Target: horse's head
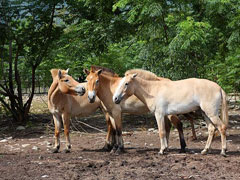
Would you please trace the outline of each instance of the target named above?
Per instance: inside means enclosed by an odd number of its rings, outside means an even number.
[[[54,81],[55,79],[58,83],[58,87],[61,92],[65,94],[78,95],[83,96],[85,92],[85,87],[75,80],[69,75],[68,74],[68,70],[52,69],[51,71]]]
[[[117,88],[113,96],[113,102],[117,104],[119,104],[123,98],[128,98],[128,97],[133,95],[134,93],[134,88],[132,83],[134,79],[137,75],[138,74],[126,74],[124,78],[122,78],[122,79],[119,83]]]
[[[95,100],[97,92],[99,85],[99,76],[102,72],[102,69],[100,69],[96,71],[95,71],[91,69],[90,71],[86,69],[84,71],[87,75],[86,79],[87,81],[88,98],[90,103],[96,102],[95,101]]]

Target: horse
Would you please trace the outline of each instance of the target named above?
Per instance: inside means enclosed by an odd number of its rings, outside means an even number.
[[[111,153],[116,153],[118,154],[124,151],[124,148],[122,136],[122,113],[137,114],[145,114],[149,112],[148,107],[135,96],[131,96],[125,101],[120,104],[115,104],[112,100],[113,95],[117,88],[118,83],[123,79],[117,76],[112,76],[106,75],[105,72],[101,68],[97,70],[96,68],[91,67],[90,71],[85,69],[87,83],[88,97],[90,103],[94,102],[97,96],[103,103],[110,117],[113,129],[112,132],[113,139],[116,141],[112,150]],[[182,128],[182,124],[177,116],[167,116],[170,120],[178,130],[180,139],[181,151],[179,152],[185,152],[186,143],[185,142]],[[165,118],[165,128],[167,128],[167,139],[169,138],[170,128],[169,120]]]
[[[51,73],[53,80],[48,92],[48,108],[53,116],[55,127],[55,145],[52,151],[54,153],[59,152],[60,146],[60,139],[61,121],[63,122],[65,138],[66,138],[66,147],[63,151],[67,153],[70,152],[71,146],[69,134],[70,121],[70,117],[75,116],[87,116],[95,112],[98,108],[102,108],[100,100],[97,98],[95,102],[91,104],[88,102],[88,98],[86,94],[84,95],[85,91],[86,83],[79,83],[73,79],[69,74],[68,76],[68,70],[52,69]],[[105,112],[105,117],[108,122],[109,120],[108,116]]]
[[[227,147],[226,140],[226,131],[228,124],[228,111],[226,98],[226,94],[222,88],[215,82],[205,79],[189,78],[189,79],[174,81],[148,81],[137,76],[139,74],[131,74],[125,73],[125,77],[120,81],[116,90],[113,96],[113,100],[117,105],[123,100],[134,95],[138,97],[149,109],[155,116],[158,125],[161,148],[160,149],[159,154],[163,154],[168,146],[166,136],[164,116],[171,114],[182,114],[194,111],[200,108],[207,123],[208,127],[208,138],[205,147],[201,152],[201,154],[206,154],[210,148],[216,127],[219,131],[221,135],[222,148],[221,149],[221,155],[226,156],[226,151]],[[221,105],[221,120],[219,117],[219,109]]]
[[[161,80],[165,80],[170,81],[170,79],[162,77],[157,76],[157,75],[149,71],[141,69],[132,69],[127,71],[126,70],[126,74],[136,74],[137,72],[138,76],[139,77],[140,77],[144,79],[155,81]],[[192,140],[197,140],[197,138],[195,130],[193,120],[194,122],[192,115],[194,115],[198,113],[196,112],[192,112],[194,113],[183,114],[186,119],[190,121],[191,128],[192,132]]]

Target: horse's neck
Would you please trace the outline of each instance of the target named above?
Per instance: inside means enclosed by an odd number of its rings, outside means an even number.
[[[48,102],[52,101],[51,100],[51,98],[53,94],[56,89],[57,85],[58,85],[56,80],[53,80],[53,81],[49,89],[48,94]]]
[[[51,109],[53,107],[55,103],[54,103],[56,100],[58,95],[62,94],[60,90],[58,88],[58,82],[55,80],[54,80],[50,87],[48,97],[48,101]]]
[[[109,103],[113,101],[112,100],[111,94],[115,93],[113,92],[112,91],[112,87],[117,80],[121,78],[117,77],[112,77],[104,75],[101,75],[100,77],[100,81],[101,85],[99,86],[99,90],[97,91],[97,95],[101,101],[105,104],[105,103]]]
[[[152,89],[152,81],[150,81],[150,82],[140,78],[136,78],[134,81],[134,95],[139,99],[147,106],[150,108],[152,105],[152,100],[154,97],[151,91]]]

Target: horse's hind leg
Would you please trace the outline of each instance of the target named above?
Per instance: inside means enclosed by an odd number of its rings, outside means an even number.
[[[197,138],[194,126],[194,122],[192,121],[194,121],[191,115],[187,114],[184,114],[185,117],[190,121],[192,132],[192,140],[197,140]]]
[[[207,153],[209,150],[211,146],[212,141],[214,136],[215,130],[216,128],[215,127],[211,122],[207,121],[208,127],[208,137],[205,147],[201,152],[201,154],[207,154]]]
[[[60,137],[61,121],[61,117],[60,115],[55,113],[56,114],[53,114],[54,123],[55,127],[55,145],[52,151],[54,153],[55,153],[59,152],[60,146]]]
[[[222,124],[223,125],[218,126],[218,130],[220,131],[221,136],[222,146],[221,155],[226,156],[227,145],[226,142],[226,127],[227,129],[226,125]]]
[[[66,149],[64,149],[65,154],[66,153],[69,153],[71,148],[70,137],[69,137],[70,121],[70,115],[69,115],[66,113],[65,112],[62,116],[63,123],[64,127],[64,132],[66,140]]]
[[[195,131],[193,119],[191,119],[193,118],[189,119],[191,125],[192,133],[192,140],[197,140],[196,131]]]
[[[221,155],[226,156],[227,145],[226,142],[226,126],[221,120],[218,116],[215,116],[211,118],[211,120],[213,123],[218,129],[221,135],[221,142],[222,144]]]
[[[209,116],[205,116],[207,115],[203,113],[204,118],[207,120],[208,128],[209,136],[208,134],[208,139],[206,145],[204,149],[201,153],[203,154],[207,154],[207,153],[210,148],[215,131],[216,127],[217,127],[221,134],[222,148],[221,154],[225,156],[226,154],[226,128],[225,126],[218,116],[216,112],[215,114],[217,115]]]
[[[178,117],[173,115],[169,115],[168,117],[175,127],[176,128],[177,128],[179,134],[180,144],[181,148],[180,153],[185,153],[186,151],[186,143],[184,138],[183,129],[183,125],[179,118]]]

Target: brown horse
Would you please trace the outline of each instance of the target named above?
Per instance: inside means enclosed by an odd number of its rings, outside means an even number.
[[[48,92],[48,107],[53,116],[55,127],[55,145],[53,149],[53,153],[59,152],[60,144],[60,137],[61,121],[63,122],[64,128],[64,132],[66,140],[66,147],[65,152],[70,152],[71,146],[69,135],[70,117],[73,116],[87,116],[91,114],[101,107],[101,103],[99,99],[96,99],[95,103],[90,104],[88,101],[87,94],[83,95],[85,93],[85,89],[86,83],[79,83],[73,79],[69,74],[68,76],[68,70],[52,69],[51,72],[53,81]],[[105,114],[106,120],[109,121],[109,118],[107,114]]]
[[[116,90],[118,83],[123,79],[119,77],[106,75],[102,69],[98,70],[91,68],[91,71],[85,70],[85,73],[88,75],[86,79],[87,81],[88,97],[90,102],[92,103],[95,101],[96,95],[102,101],[106,109],[109,114],[113,128],[113,132],[112,133],[115,138],[116,143],[112,151],[118,153],[124,150],[122,135],[122,113],[139,114],[146,114],[150,110],[135,96],[131,96],[125,101],[118,105],[113,102],[112,99],[113,95]],[[185,152],[185,146],[186,146],[183,134],[182,128],[182,124],[176,116],[167,116],[171,121],[177,128],[179,132],[181,148],[181,152]],[[167,134],[167,138],[168,140],[170,129],[169,124],[165,124],[168,129]],[[168,119],[165,119],[166,123],[169,122]]]
[[[119,83],[116,91],[113,97],[113,101],[118,105],[124,98],[124,100],[128,97],[135,95],[147,106],[152,113],[154,113],[157,121],[159,132],[161,147],[159,153],[163,154],[165,149],[169,146],[166,137],[164,116],[171,114],[181,114],[190,112],[201,108],[207,121],[209,134],[207,142],[202,154],[206,154],[210,148],[216,127],[217,127],[221,134],[222,147],[221,154],[225,156],[226,154],[226,130],[228,123],[228,113],[226,99],[226,94],[220,86],[214,82],[205,79],[201,79],[193,78],[183,80],[175,81],[147,81],[137,76],[137,74],[130,74],[126,73],[124,78]],[[219,111],[221,105],[221,120],[219,117]]]

